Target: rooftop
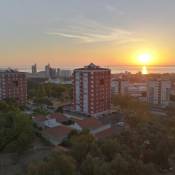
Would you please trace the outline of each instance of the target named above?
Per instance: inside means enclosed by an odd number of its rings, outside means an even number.
[[[67,127],[63,125],[58,126],[53,128],[48,128],[43,131],[43,133],[47,134],[56,138],[64,137],[65,136],[69,134],[72,130],[72,129]]]
[[[8,68],[4,69],[0,69],[0,73],[17,73],[19,72],[15,69]]]
[[[88,119],[79,120],[75,120],[75,121],[81,128],[86,129],[94,129],[102,127],[103,125],[98,119],[94,118],[86,118]]]
[[[62,114],[57,113],[49,115],[49,118],[56,119],[56,121],[61,123],[66,121],[69,119],[67,117]]]
[[[68,120],[68,118],[62,114],[56,113],[55,114],[51,114],[47,116],[42,115],[38,115],[33,117],[33,120],[40,122],[45,121],[51,119],[56,119],[56,121],[60,123],[64,122]]]
[[[119,112],[114,112],[109,115],[103,115],[103,116],[99,118],[100,122],[104,124],[110,124],[114,125],[119,122],[123,122],[125,117],[123,113]]]
[[[87,71],[100,70],[98,71],[103,70],[109,70],[107,71],[111,70],[106,68],[101,68],[101,67],[94,64],[95,63],[90,63],[89,65],[85,66],[83,67],[85,68],[81,68],[75,69],[76,72],[76,70],[80,71],[83,70],[81,71],[85,70]]]
[[[48,119],[47,118],[47,117],[43,115],[40,115],[32,117],[33,120],[37,122],[42,122]]]
[[[96,139],[103,139],[108,138],[114,136],[114,129],[113,128],[109,128],[107,129],[97,133],[94,135]]]
[[[94,69],[101,68],[93,63],[90,63],[90,64],[84,67],[85,68],[90,69]]]

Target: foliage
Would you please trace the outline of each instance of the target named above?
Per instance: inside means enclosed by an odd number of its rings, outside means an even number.
[[[112,104],[115,106],[120,106],[122,111],[124,112],[126,117],[125,118],[126,122],[130,125],[131,128],[136,127],[139,123],[143,122],[142,123],[148,122],[153,120],[153,116],[150,112],[149,110],[149,106],[145,103],[133,98],[129,96],[122,96],[118,95],[120,96],[113,96],[112,99]]]
[[[58,107],[55,112],[59,113],[63,113],[63,107],[61,106],[62,107]]]
[[[30,167],[28,172],[38,175],[47,175],[46,171],[50,175],[59,174],[64,175],[68,173],[68,171],[61,171],[60,164],[64,169],[69,163],[71,167],[67,167],[69,174],[92,175],[149,175],[156,175],[160,174],[160,170],[166,170],[168,171],[171,166],[170,161],[175,152],[175,118],[173,115],[168,118],[159,118],[150,114],[149,107],[145,104],[133,99],[130,97],[120,97],[113,97],[113,105],[119,105],[124,113],[125,115],[124,121],[128,127],[121,132],[115,137],[102,140],[97,140],[86,130],[80,133],[74,131],[69,136],[66,144],[64,145],[68,146],[69,151],[65,153],[58,153],[62,156],[54,155],[46,162],[39,163],[36,167],[34,164],[34,168]],[[64,156],[68,156],[68,161],[65,162]],[[43,173],[42,167],[45,169]]]
[[[32,122],[30,118],[21,112],[17,110],[15,111],[10,111],[5,113],[1,112],[0,115],[0,152],[4,151],[21,152],[28,148],[32,140],[33,133]]]
[[[72,133],[69,137],[69,152],[60,152],[51,156],[47,161],[43,161],[38,164],[34,164],[28,168],[28,175],[32,174],[37,175],[47,174],[51,175],[55,173],[63,175],[71,174],[90,175],[146,175],[154,175],[159,174],[160,169],[169,169],[169,159],[174,150],[174,143],[168,138],[164,129],[158,129],[155,123],[149,124],[140,126],[134,129],[124,131],[120,134],[114,138],[97,141],[94,138],[89,132],[85,131],[81,133]]]
[[[0,101],[0,111],[2,112],[15,111],[19,111],[20,109],[18,105],[13,101],[11,100],[7,100],[9,101]]]
[[[39,107],[35,109],[34,108],[33,115],[48,115],[50,113],[43,107],[41,106]]]
[[[137,112],[137,114],[141,114],[139,113],[143,114],[143,112],[148,112],[149,107],[146,103],[140,102],[140,101],[136,99],[131,97],[132,96],[124,96],[116,95],[118,96],[113,96],[112,99],[112,103],[114,106],[119,105],[122,109],[126,111],[129,110],[131,113],[131,111],[133,112]]]
[[[72,86],[70,85],[63,85],[59,84],[59,85],[51,83],[47,83],[35,82],[29,81],[28,86],[28,93],[29,97],[34,99],[39,102],[39,101],[42,102],[41,100],[46,99],[49,97],[56,98],[60,98],[64,99],[67,98],[71,98],[72,96]]]
[[[85,157],[90,151],[92,148],[93,142],[95,142],[95,141],[94,137],[90,134],[88,133],[90,132],[85,132],[78,135],[74,135],[69,139],[71,139],[70,142],[71,140],[72,153],[73,157],[77,160],[77,162],[81,163],[82,161]]]
[[[39,97],[34,99],[34,103],[39,104],[37,105],[44,104],[49,106],[53,106],[53,103],[46,97]]]
[[[39,162],[35,163],[37,162],[31,164],[28,169],[27,175],[61,175],[75,175],[76,173],[76,166],[75,162],[71,156],[61,153],[55,153],[51,156],[50,156],[48,160]]]

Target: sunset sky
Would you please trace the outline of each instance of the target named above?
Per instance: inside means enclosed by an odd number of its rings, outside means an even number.
[[[158,65],[163,64],[170,65],[175,64],[175,0],[0,0],[0,66],[24,67],[34,63],[42,66],[48,63],[62,67],[68,67],[87,64],[91,62],[102,65],[121,65],[140,64],[137,58],[140,54],[147,53],[151,54],[151,60],[148,64],[154,64]]]

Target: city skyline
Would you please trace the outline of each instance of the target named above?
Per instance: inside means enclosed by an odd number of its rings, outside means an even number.
[[[49,63],[53,65],[60,65],[60,67],[72,67],[85,65],[92,62],[98,65],[137,65],[144,64],[138,61],[139,54],[149,53],[152,57],[148,65],[175,65],[174,44],[174,37],[175,22],[173,21],[175,2],[169,1],[159,0],[159,2],[153,2],[150,0],[135,0],[131,2],[130,0],[107,0],[93,1],[71,0],[68,2],[61,0],[51,2],[47,0],[29,1],[22,1],[18,0],[10,1],[4,1],[0,0],[0,8],[1,30],[0,35],[1,39],[0,44],[0,65],[6,67],[24,67],[36,63],[41,67]]]

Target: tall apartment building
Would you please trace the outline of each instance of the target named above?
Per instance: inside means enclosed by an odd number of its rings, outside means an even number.
[[[45,67],[45,73],[48,78],[50,77],[50,68],[51,68],[50,64],[47,64]]]
[[[35,64],[33,65],[32,66],[32,72],[33,74],[37,73],[37,65]]]
[[[128,90],[129,82],[127,80],[117,79],[113,78],[115,79],[112,79],[111,84],[111,91],[113,95],[127,95],[128,94]]]
[[[150,80],[152,81],[148,81],[147,86],[147,100],[149,104],[155,105],[168,106],[170,101],[171,85],[171,81],[167,80]]]
[[[51,79],[56,79],[57,77],[57,69],[55,68],[50,68],[49,70],[49,74]]]
[[[27,82],[25,73],[19,72],[15,70],[8,69],[6,70],[0,70],[0,100],[7,99],[15,99],[18,103],[23,104],[27,101]]]
[[[61,77],[60,76],[60,72],[61,72],[60,68],[57,68],[57,78]]]
[[[110,111],[111,97],[111,72],[109,69],[101,68],[91,63],[90,65],[83,67],[85,68],[76,69],[74,70],[73,77],[74,92],[73,95],[73,106],[75,111],[78,112],[82,113],[87,115],[96,116],[106,113]]]
[[[53,68],[49,65],[51,64],[49,64],[45,66],[45,73],[46,77],[52,79],[56,79],[57,77],[57,69],[55,68]]]

